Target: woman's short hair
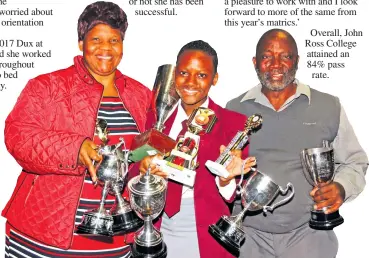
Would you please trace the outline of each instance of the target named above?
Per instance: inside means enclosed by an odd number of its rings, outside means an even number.
[[[126,30],[128,26],[127,17],[126,13],[115,3],[102,1],[98,1],[87,6],[84,10],[80,16],[78,20],[78,40],[83,41],[87,33],[95,26],[99,24],[104,24],[108,25],[114,29],[119,29],[123,41]]]

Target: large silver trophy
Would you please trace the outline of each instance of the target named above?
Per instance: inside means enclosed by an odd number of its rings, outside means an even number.
[[[328,141],[323,141],[323,147],[317,148],[304,149],[301,153],[301,159],[305,176],[308,182],[313,186],[318,186],[323,183],[328,184],[333,180],[335,172],[334,154],[334,150],[329,145]],[[314,229],[321,230],[330,230],[344,222],[343,218],[340,215],[338,210],[334,212],[329,214],[325,214],[324,212],[327,208],[326,207],[321,210],[316,210],[312,207],[311,214],[311,218],[309,222],[309,226]]]
[[[243,172],[237,188],[240,189],[241,201],[244,208],[238,215],[230,216],[222,216],[217,223],[210,226],[209,229],[209,233],[221,244],[234,255],[238,255],[241,244],[245,241],[245,233],[242,224],[243,218],[247,211],[254,211],[263,210],[263,212],[272,211],[277,207],[290,201],[294,194],[294,189],[292,184],[288,183],[285,189],[273,182],[271,178],[256,169],[252,168],[252,173],[242,188],[241,187],[243,176]],[[291,194],[287,197],[281,200],[272,206],[268,206],[277,196],[280,192],[283,195],[287,194],[289,188],[292,190]],[[246,161],[243,162],[242,171],[243,171]]]
[[[151,108],[155,110],[156,120],[154,127],[135,137],[132,143],[129,159],[134,162],[139,161],[146,156],[158,153],[164,154],[172,150],[176,146],[176,141],[161,132],[164,128],[164,123],[169,113],[177,103],[180,98],[175,89],[174,76],[175,66],[168,64],[159,67],[157,73],[152,93]]]
[[[227,165],[231,162],[232,158],[230,151],[242,149],[246,144],[248,140],[248,136],[250,132],[258,128],[259,128],[262,122],[262,116],[259,114],[254,114],[247,119],[244,130],[237,133],[232,140],[227,146],[226,148],[218,158],[215,162],[208,159],[205,164],[210,171],[215,174],[222,177],[226,178],[229,176],[229,172],[226,169]]]
[[[144,220],[144,226],[135,233],[134,240],[131,250],[132,257],[137,258],[164,258],[167,254],[167,249],[162,237],[162,233],[153,227],[152,220],[155,219],[161,213],[165,205],[167,185],[167,181],[163,178],[159,176],[150,174],[150,167],[145,174],[137,176],[132,179],[128,182],[128,186],[131,206],[140,218]]]
[[[125,234],[133,231],[142,225],[142,221],[137,217],[130,207],[129,203],[122,198],[121,193],[123,189],[128,169],[128,161],[127,152],[123,151],[121,147],[125,144],[123,138],[121,138],[119,143],[114,145],[106,145],[108,141],[107,121],[100,119],[98,119],[95,132],[103,143],[98,149],[98,153],[102,156],[102,160],[97,166],[97,170],[96,172],[99,184],[103,186],[102,197],[100,203],[99,208],[94,210],[88,211],[84,213],[81,224],[77,228],[77,233],[82,234],[94,234],[111,236],[117,234]],[[109,212],[103,207],[108,193],[116,196],[114,207]]]

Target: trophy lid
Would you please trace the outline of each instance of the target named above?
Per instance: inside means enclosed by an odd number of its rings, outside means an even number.
[[[144,195],[149,196],[157,194],[162,192],[165,191],[166,187],[167,187],[167,183],[164,178],[163,178],[159,176],[150,174],[150,170],[149,168],[145,175],[142,175],[134,177],[128,184],[129,191],[133,194],[138,195]]]

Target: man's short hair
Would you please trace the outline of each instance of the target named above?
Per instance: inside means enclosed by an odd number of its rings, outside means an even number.
[[[214,74],[217,73],[218,59],[217,53],[214,48],[211,47],[208,43],[201,40],[197,40],[188,43],[181,48],[177,56],[177,60],[176,62],[178,63],[179,58],[182,53],[188,50],[202,51],[203,52],[212,57],[213,60]]]
[[[290,42],[292,47],[296,54],[297,57],[298,55],[298,50],[296,42],[292,35],[288,32],[282,29],[271,29],[263,34],[259,40],[256,47],[256,54],[257,56],[259,52],[260,53],[261,48],[264,42],[271,37],[275,37],[279,35],[277,34],[281,34],[284,35],[289,42]]]
[[[108,25],[114,29],[119,29],[123,41],[127,26],[128,28],[127,16],[123,10],[115,3],[102,1],[98,1],[87,6],[79,17],[77,30],[78,32],[78,40],[83,41],[87,33],[95,26],[99,24],[103,24]]]

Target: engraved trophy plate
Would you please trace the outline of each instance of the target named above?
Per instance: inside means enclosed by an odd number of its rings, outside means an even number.
[[[227,217],[229,216],[222,216],[217,223],[210,226],[209,229],[209,233],[222,245],[233,254],[238,256],[240,247],[245,239],[245,233],[242,227],[242,221],[244,216],[248,210],[253,211],[257,211],[262,209],[265,214],[268,211],[272,211],[277,207],[290,201],[294,195],[294,189],[292,184],[288,183],[285,189],[273,182],[271,178],[256,169],[252,168],[252,173],[241,190],[241,199],[244,209],[238,215]],[[276,198],[276,196],[280,193],[285,196],[290,188],[292,193],[287,197],[283,199],[271,206],[268,205]],[[238,186],[242,185],[243,173],[240,182]],[[245,163],[245,161],[241,170],[243,171]]]
[[[248,135],[254,130],[260,127],[262,123],[262,116],[258,114],[254,114],[247,119],[244,130],[238,132],[227,146],[226,148],[216,161],[207,160],[205,164],[207,167],[213,174],[226,178],[229,176],[229,172],[226,169],[227,165],[231,162],[232,156],[228,153],[233,150],[239,150],[243,148],[246,144],[248,140]]]
[[[150,170],[149,168],[145,175],[140,175],[133,178],[128,182],[128,186],[130,201],[132,208],[140,218],[144,220],[144,226],[135,232],[134,241],[131,250],[132,257],[137,258],[145,257],[156,258],[165,258],[167,253],[167,249],[162,237],[162,233],[155,228],[152,223],[152,220],[159,216],[165,205],[167,185],[166,180],[158,176],[150,174]]]
[[[318,186],[322,183],[329,183],[333,180],[335,173],[334,152],[333,148],[329,147],[328,141],[323,141],[323,147],[306,149],[302,150],[301,155],[301,160],[303,167],[303,171],[306,178],[309,183],[313,186]],[[314,229],[321,230],[330,230],[339,225],[343,223],[344,221],[338,210],[335,212],[329,214],[325,214],[326,207],[321,210],[316,210],[312,207],[311,214],[311,218],[309,222],[309,226]]]
[[[152,98],[151,105],[153,110],[155,110],[156,118],[156,123],[153,128],[135,137],[131,146],[132,151],[130,153],[129,159],[134,162],[140,161],[143,158],[148,155],[154,155],[158,153],[164,154],[174,148],[176,141],[161,132],[164,128],[164,123],[169,113],[175,106],[179,100],[179,96],[175,90],[174,75],[175,66],[167,64],[159,67],[157,73],[152,93]]]
[[[153,159],[153,162],[161,167],[163,171],[167,173],[169,179],[179,182],[190,187],[193,187],[195,180],[196,174],[195,170],[198,165],[196,161],[200,142],[200,135],[208,133],[211,131],[217,119],[214,112],[211,109],[200,107],[192,112],[187,122],[188,130],[182,138],[177,143],[175,147],[171,152],[169,157],[164,160]]]

